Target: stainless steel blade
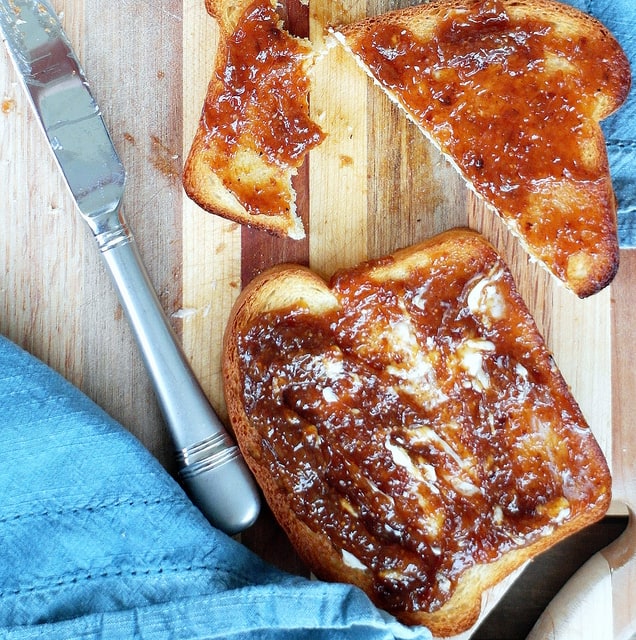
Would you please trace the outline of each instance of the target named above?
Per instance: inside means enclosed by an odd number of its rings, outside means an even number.
[[[95,234],[103,232],[106,221],[119,206],[124,190],[125,170],[104,124],[100,110],[90,90],[84,73],[67,37],[50,5],[39,0],[8,0],[0,3],[0,24],[7,44],[55,157],[82,214]],[[117,224],[117,218],[109,224]]]
[[[212,523],[229,533],[235,533],[249,526],[257,517],[260,503],[256,486],[238,450],[206,398],[177,342],[142,263],[132,235],[124,222],[120,207],[124,189],[125,172],[78,60],[55,12],[47,0],[0,0],[0,29],[55,156],[80,211],[93,233],[141,351],[162,411],[176,447],[183,483],[195,502]]]

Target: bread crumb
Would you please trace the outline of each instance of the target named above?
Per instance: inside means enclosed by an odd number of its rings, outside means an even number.
[[[170,179],[180,179],[180,169],[177,162],[179,155],[174,153],[165,145],[161,141],[158,137],[153,135],[151,138],[151,152],[152,150],[151,161],[152,165],[162,173],[166,177]]]
[[[14,100],[10,98],[6,98],[2,101],[1,108],[3,114],[8,114],[12,111],[15,110],[16,104],[15,100]]]

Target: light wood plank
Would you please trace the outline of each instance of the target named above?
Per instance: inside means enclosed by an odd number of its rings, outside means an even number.
[[[636,408],[635,396],[630,385],[636,384],[636,374],[632,363],[630,347],[636,338],[636,296],[632,281],[636,274],[636,251],[623,250],[621,254],[621,266],[617,277],[611,286],[611,319],[614,336],[611,349],[612,363],[612,398],[613,418],[612,451],[613,491],[615,500],[627,508],[630,518],[627,528],[622,535],[609,546],[592,557],[568,582],[548,606],[530,635],[529,640],[594,640],[600,637],[629,640],[636,634],[636,602],[633,595],[636,589],[636,526],[633,519],[636,509],[636,436],[632,427]]]
[[[232,305],[240,290],[241,274],[241,231],[239,226],[206,212],[184,197],[183,212],[183,298],[180,313],[184,348],[190,359],[194,372],[214,407],[222,418],[226,418],[225,404],[223,399],[220,355],[224,328]],[[187,156],[196,130],[215,61],[218,38],[218,25],[206,12],[203,2],[192,2],[184,6],[183,37],[188,44],[183,51],[183,67],[189,71],[183,78],[183,121],[184,137],[183,158]]]
[[[314,68],[310,105],[312,118],[327,132],[327,139],[310,154],[310,266],[324,277],[330,276],[336,269],[353,265],[367,257],[367,83],[367,79],[357,68],[356,64],[338,47],[332,49]],[[328,45],[323,35],[325,27],[330,24],[349,21],[366,14],[366,3],[359,1],[349,3],[335,2],[313,2],[310,6],[310,38],[319,48]]]
[[[56,166],[53,157],[32,113],[30,105],[4,46],[0,52],[0,98],[2,106],[0,114],[0,154],[4,189],[3,208],[3,240],[0,252],[2,271],[0,326],[2,333],[42,359],[77,384],[82,384],[82,349],[74,335],[80,332],[80,318],[74,310],[81,295],[81,287],[75,276],[83,265],[85,244],[83,230],[74,218],[74,206]]]

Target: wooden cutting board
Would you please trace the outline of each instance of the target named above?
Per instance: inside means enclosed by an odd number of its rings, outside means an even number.
[[[309,234],[305,241],[280,240],[206,214],[185,197],[180,184],[182,164],[194,134],[214,60],[216,27],[200,0],[110,3],[105,0],[53,0],[81,59],[128,172],[125,212],[162,303],[202,384],[220,415],[226,416],[221,390],[220,343],[228,313],[242,286],[263,268],[284,261],[303,262],[328,277],[333,271],[416,242],[453,226],[468,226],[482,231],[505,255],[521,291],[615,472],[633,479],[633,463],[616,453],[625,450],[628,422],[635,413],[636,381],[629,365],[629,345],[634,344],[636,259],[626,251],[616,285],[583,302],[556,284],[542,269],[531,263],[512,237],[468,190],[457,174],[339,48],[331,49],[316,67],[311,103],[312,114],[328,134],[326,142],[313,152],[296,180],[300,210]],[[3,48],[0,52],[0,168],[3,188],[2,237],[0,244],[0,331],[60,371],[141,439],[170,471],[175,471],[171,443],[161,421],[143,366],[90,235],[75,211]],[[390,0],[349,1],[312,0],[308,9],[295,0],[289,0],[289,29],[320,44],[325,23],[347,21],[409,3]],[[256,527],[243,535],[243,541],[263,556],[292,571],[304,570],[266,510]],[[511,581],[486,597],[491,607]],[[612,617],[611,604],[598,615]]]

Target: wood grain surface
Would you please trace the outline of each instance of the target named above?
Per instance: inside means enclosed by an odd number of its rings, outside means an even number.
[[[629,359],[634,337],[636,259],[626,251],[615,285],[583,302],[560,286],[526,256],[500,222],[469,191],[456,173],[340,48],[331,48],[315,67],[311,113],[329,135],[324,144],[312,152],[295,181],[308,236],[303,242],[277,239],[205,213],[185,197],[180,184],[183,161],[195,131],[214,59],[217,31],[201,0],[108,3],[104,0],[53,0],[82,62],[128,172],[124,210],[161,301],[207,394],[221,416],[225,416],[220,368],[221,339],[229,311],[242,286],[265,267],[284,261],[302,262],[326,277],[336,270],[416,242],[450,227],[468,226],[482,231],[506,257],[523,295],[610,462],[619,491],[613,513],[625,513],[622,504],[634,496],[634,457],[624,455],[635,439],[630,430],[636,408],[636,380]],[[162,423],[145,370],[92,239],[73,206],[3,47],[0,53],[0,164],[3,197],[0,251],[0,331],[62,373],[137,436],[170,472],[174,471],[172,446]],[[325,23],[345,21],[412,3],[397,0],[340,1],[312,0],[307,8],[297,0],[288,0],[288,28],[323,46]],[[279,565],[301,574],[304,569],[266,509],[256,526],[241,536],[244,543]],[[510,585],[510,580],[486,599],[492,607]],[[615,616],[609,609],[598,615]]]

